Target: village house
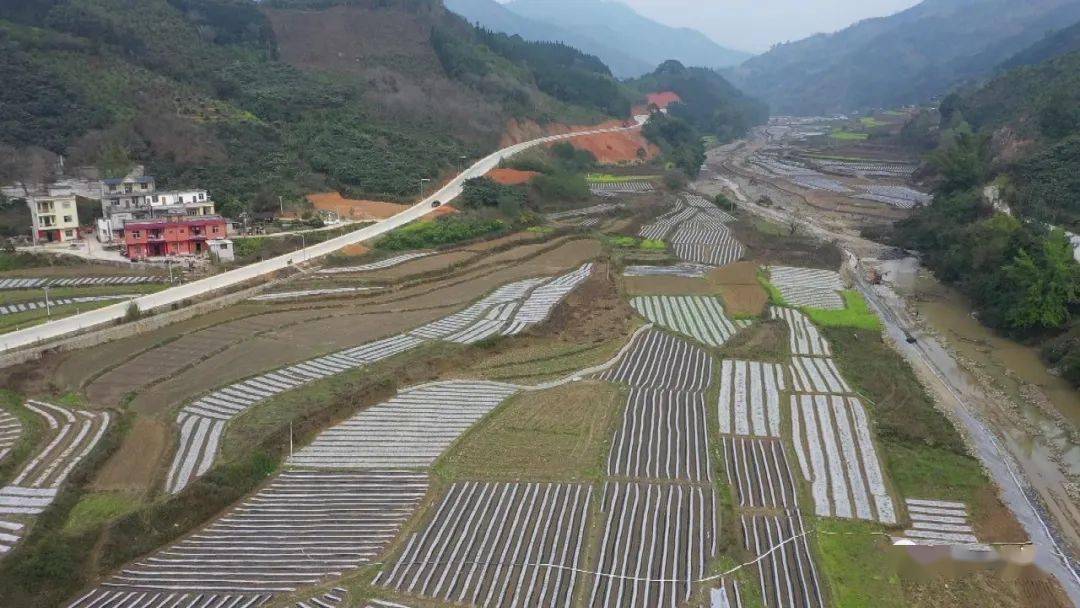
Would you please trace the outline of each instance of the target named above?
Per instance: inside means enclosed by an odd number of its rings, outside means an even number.
[[[79,221],[76,195],[68,189],[53,189],[46,194],[34,195],[26,198],[32,218],[32,239],[35,244],[44,243],[61,243],[79,240]]]
[[[209,252],[208,241],[224,239],[227,235],[228,223],[224,218],[214,215],[195,217],[174,215],[150,219],[129,221],[124,224],[123,238],[126,256],[131,260],[178,255],[195,255]]]

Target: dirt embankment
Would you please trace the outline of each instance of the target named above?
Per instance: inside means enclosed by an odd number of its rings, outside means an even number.
[[[645,138],[639,130],[613,133],[607,133],[578,137],[567,141],[577,149],[590,151],[601,164],[635,164],[654,159],[661,153],[660,149]],[[549,123],[542,125],[530,120],[509,120],[501,143],[503,147],[545,136],[562,134],[585,130],[623,127],[625,122],[615,120],[592,126],[574,126],[561,123]]]

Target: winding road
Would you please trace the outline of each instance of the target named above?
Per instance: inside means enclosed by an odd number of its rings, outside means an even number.
[[[430,213],[434,202],[449,203],[461,194],[465,181],[482,176],[498,166],[501,161],[528,149],[549,143],[584,136],[638,130],[648,117],[634,116],[634,126],[594,129],[544,137],[516,144],[499,150],[480,160],[454,178],[433,194],[406,210],[382,222],[297,251],[135,299],[131,301],[109,306],[6,334],[0,336],[0,354],[45,343],[112,323],[123,319],[132,301],[144,312],[177,304],[257,279],[277,271],[330,254],[345,247],[370,240],[416,220]]]

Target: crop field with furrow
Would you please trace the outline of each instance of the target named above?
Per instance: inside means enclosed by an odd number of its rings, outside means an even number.
[[[318,270],[318,274],[328,275],[339,274],[360,273],[389,268],[417,259],[429,256],[435,252],[419,251],[392,257],[371,263],[354,266],[346,266],[329,268]]]
[[[42,446],[20,469],[8,485],[0,488],[0,556],[10,551],[27,533],[34,519],[52,504],[65,481],[78,464],[89,455],[105,434],[112,419],[108,412],[94,412],[64,408],[37,401],[28,401],[24,406],[44,419],[46,431]]]
[[[912,524],[910,528],[904,531],[902,538],[893,539],[908,544],[935,546],[963,546],[969,549],[980,550],[991,550],[987,546],[980,544],[970,520],[967,507],[963,502],[917,499],[905,499],[905,506]]]
[[[735,490],[739,506],[744,509],[761,508],[797,508],[798,504],[794,477],[791,472],[783,445],[779,440],[737,437],[733,438],[724,437],[723,441],[727,475],[729,482]]]
[[[690,391],[704,391],[712,384],[713,361],[705,351],[671,335],[651,330],[637,336],[631,346],[616,365],[599,376],[602,380],[637,387]]]
[[[296,389],[315,381],[378,362],[421,346],[428,340],[442,340],[470,344],[498,334],[511,335],[519,333],[545,320],[562,300],[590,276],[594,265],[586,264],[576,270],[555,278],[533,278],[505,285],[466,309],[402,335],[395,336],[293,365],[224,387],[205,395],[182,409],[177,418],[180,435],[178,449],[166,477],[166,488],[171,493],[181,492],[194,479],[204,475],[215,462],[228,423],[255,405],[282,393]]]
[[[22,433],[22,425],[18,418],[6,411],[0,409],[0,461],[2,461],[10,452],[18,441]]]
[[[47,278],[0,278],[0,290],[31,289],[39,289],[45,287],[78,287],[132,285],[150,283],[166,282],[168,278],[159,276],[111,276],[107,277],[69,277]]]
[[[834,362],[831,358],[797,356],[792,358],[792,363],[789,367],[792,379],[793,391],[799,393],[822,393],[843,394],[852,393],[851,388],[842,377]]]
[[[337,472],[287,471],[276,478],[265,488],[232,508],[208,526],[134,564],[127,565],[98,588],[72,603],[69,608],[108,606],[139,608],[172,605],[154,599],[172,594],[201,596],[205,603],[180,604],[193,607],[245,605],[243,601],[252,601],[252,607],[272,596],[295,591],[301,586],[318,584],[329,577],[341,575],[375,560],[395,537],[425,496],[428,486],[426,475],[391,471]],[[126,593],[128,604],[108,599]]]
[[[296,452],[288,461],[289,466],[326,469],[349,468],[421,468],[429,466],[466,430],[519,390],[516,386],[484,381],[449,381],[429,384],[407,389],[388,401],[376,405],[321,433],[312,444]]]
[[[552,221],[557,221],[583,217],[584,216],[601,215],[613,212],[623,207],[623,205],[610,203],[604,203],[584,208],[546,214],[545,219]]]
[[[570,607],[579,572],[592,487],[578,484],[502,484],[469,482],[454,484],[440,504],[431,522],[421,531],[409,538],[404,552],[396,562],[387,565],[376,579],[376,584],[404,593],[443,600],[450,603],[495,608],[546,606]]]
[[[748,436],[780,437],[781,429],[780,391],[787,389],[782,366],[775,364],[730,360],[724,360],[721,364],[721,380],[719,402],[719,421],[721,433]]]
[[[804,535],[803,524],[798,510],[791,510],[780,516],[757,516],[743,515],[742,520],[745,547],[753,554],[764,557],[757,563],[761,592],[766,608],[824,608],[826,593],[821,585],[810,547]]]
[[[841,310],[845,308],[844,301],[839,292],[844,289],[844,282],[836,271],[791,267],[774,266],[769,268],[769,280],[780,292],[787,304],[798,307],[806,307],[833,310]]]
[[[792,395],[792,425],[795,450],[804,477],[810,484],[817,515],[880,521],[887,524],[894,524],[897,520],[893,502],[885,485],[884,477],[870,431],[868,417],[860,401],[854,398],[831,395]]]
[[[717,553],[717,497],[712,487],[608,482],[605,487],[603,533],[596,571],[602,574],[593,576],[588,605],[595,608],[613,608],[619,606],[646,606],[658,608],[676,608],[689,600],[699,580],[705,576],[707,564]]]
[[[623,276],[630,277],[671,276],[689,278],[703,278],[712,267],[703,264],[685,263],[681,263],[668,266],[655,266],[641,265],[627,266],[624,270]]]
[[[705,399],[702,393],[639,388],[633,388],[630,394],[623,422],[615,436],[608,459],[608,476],[663,479],[680,479],[692,481],[711,481]]]
[[[720,298],[699,296],[644,296],[631,299],[631,306],[648,320],[668,329],[693,338],[707,345],[717,347],[721,346],[739,330],[748,326],[749,322],[733,321],[726,316]]]
[[[782,307],[772,307],[770,311],[772,318],[785,320],[789,328],[789,338],[792,355],[828,357],[832,355],[830,345],[822,336],[816,326],[802,313],[794,309]]]
[[[589,188],[593,195],[604,197],[609,197],[621,194],[638,194],[651,192],[656,189],[651,182],[640,180],[633,181],[613,182],[589,182]]]

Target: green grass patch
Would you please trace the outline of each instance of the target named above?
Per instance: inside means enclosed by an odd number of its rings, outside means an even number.
[[[833,130],[830,135],[831,138],[841,141],[864,141],[870,138],[868,133],[861,133],[837,128]]]
[[[906,606],[899,575],[899,565],[889,547],[890,541],[882,535],[883,529],[878,525],[870,523],[827,519],[816,519],[816,540],[820,556],[820,568],[832,593],[832,604],[840,608],[902,608]]]
[[[841,310],[830,310],[806,307],[801,309],[818,327],[851,327],[872,330],[881,330],[881,321],[869,307],[863,296],[857,290],[846,290],[842,293],[845,303],[845,308]]]
[[[84,495],[69,513],[64,529],[65,534],[78,534],[91,529],[113,519],[134,511],[140,506],[141,502],[138,498],[127,493],[111,492],[103,492]]]
[[[883,127],[888,125],[888,123],[879,120],[873,117],[864,117],[860,119],[861,125],[867,128],[876,128]]]
[[[394,230],[378,241],[375,247],[387,251],[399,251],[437,247],[471,240],[508,230],[508,224],[501,220],[464,216],[466,217],[447,216],[434,220],[419,221]]]
[[[929,497],[936,499],[961,501],[971,506],[977,502],[977,496],[989,483],[979,462],[966,454],[959,454],[949,450],[886,440],[883,444],[883,454],[889,465],[891,481],[904,496]]]
[[[758,271],[757,276],[759,282],[768,293],[770,303],[777,306],[786,306],[787,303],[779,289],[769,281],[767,273],[764,269]]]
[[[667,251],[667,243],[661,240],[653,239],[644,239],[639,243],[638,247],[643,250],[648,251]]]

